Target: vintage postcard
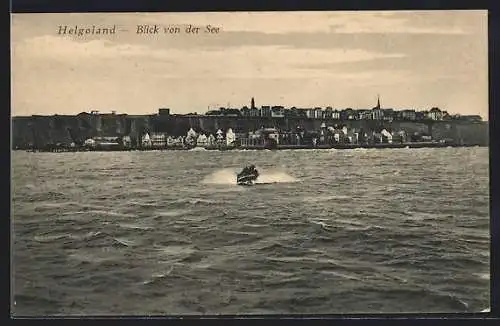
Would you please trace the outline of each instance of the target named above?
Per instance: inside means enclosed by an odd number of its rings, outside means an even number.
[[[11,316],[337,314],[410,313],[461,313],[490,311],[490,252],[488,111],[488,17],[486,11],[361,11],[353,12],[265,12],[12,14],[12,39],[12,287]]]

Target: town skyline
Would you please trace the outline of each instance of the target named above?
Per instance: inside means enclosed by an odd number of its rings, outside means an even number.
[[[150,114],[163,107],[170,108],[174,114],[202,113],[221,107],[241,108],[248,105],[249,97],[254,97],[259,105],[280,105],[286,107],[323,107],[367,109],[373,108],[380,93],[383,108],[424,110],[437,107],[452,114],[478,115],[488,121],[488,86],[487,11],[419,11],[415,12],[327,12],[237,13],[47,14],[12,14],[12,116],[49,115],[71,115],[92,110],[140,115]],[[221,32],[215,36],[178,36],[146,37],[129,32],[107,37],[57,35],[57,27],[63,25],[74,26],[111,25],[131,30],[138,24],[186,24],[221,26]]]
[[[259,104],[253,96],[247,104],[231,105],[230,103],[218,105],[212,107],[208,106],[207,108],[198,110],[193,110],[181,113],[176,111],[174,108],[168,106],[158,107],[143,113],[138,114],[126,112],[109,108],[100,108],[98,107],[88,108],[84,110],[75,110],[74,113],[64,114],[57,113],[45,114],[33,114],[29,116],[35,116],[70,115],[68,116],[77,115],[83,113],[109,114],[141,115],[157,115],[159,110],[168,109],[170,114],[179,115],[190,115],[194,114],[201,115],[206,115],[208,113],[222,109],[236,110],[251,109],[253,104],[256,109],[279,107],[285,110],[295,109],[300,110],[319,109],[327,109],[329,108],[338,111],[348,110],[351,109],[355,111],[371,110],[377,107],[384,110],[391,110],[398,111],[413,110],[417,112],[425,112],[430,110],[436,108],[451,115],[461,115],[459,114],[447,109],[431,105],[427,107],[420,108],[409,105],[400,108],[387,106],[384,106],[380,97],[377,98],[376,105],[367,105],[363,107],[356,107],[352,106],[340,107],[332,105],[312,105],[302,106],[292,105],[288,106],[277,103],[269,104],[271,103]],[[11,117],[22,117],[21,115]]]

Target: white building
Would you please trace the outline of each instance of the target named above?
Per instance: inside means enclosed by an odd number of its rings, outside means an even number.
[[[263,117],[270,117],[272,114],[271,107],[269,106],[262,106],[260,110],[260,116]]]
[[[233,132],[231,128],[230,127],[226,133],[226,145],[230,146],[231,145],[236,141],[236,136],[234,132]]]
[[[341,119],[340,118],[340,110],[339,112],[336,108],[334,111],[333,109],[332,115],[332,119],[337,120]]]
[[[383,112],[378,106],[377,108],[373,108],[371,114],[372,112],[372,119],[375,120],[383,120],[384,114],[383,116]]]
[[[190,128],[187,133],[186,137],[184,139],[186,144],[190,146],[196,146],[197,140],[197,133],[191,128]]]
[[[258,117],[260,114],[260,110],[257,108],[250,108],[249,113],[250,116],[253,117]]]
[[[269,139],[273,139],[276,143],[278,146],[279,142],[279,133],[277,132],[273,132],[268,134]]]
[[[438,108],[432,108],[428,113],[428,117],[433,120],[443,120],[443,115],[442,111]]]
[[[90,138],[85,140],[84,145],[90,147],[94,147],[96,144],[95,140]]]
[[[176,139],[174,137],[170,136],[169,135],[166,139],[166,142],[167,146],[172,146],[176,145]]]
[[[122,140],[123,146],[128,147],[132,146],[131,145],[131,137],[129,136],[123,136]]]
[[[142,146],[145,147],[151,147],[152,145],[151,139],[149,134],[147,132],[142,138]]]
[[[195,138],[197,137],[197,133],[192,129],[194,128],[190,128],[187,133],[187,137],[190,138]]]
[[[314,118],[315,110],[311,108],[305,109],[306,111],[306,117],[309,118]]]
[[[224,135],[221,129],[218,129],[216,133],[216,140],[218,144],[222,143],[224,139]]]
[[[214,135],[212,134],[210,134],[207,139],[208,146],[212,146],[216,144],[216,139]]]
[[[360,110],[359,112],[358,110],[359,119],[362,120],[369,120],[373,119],[373,112],[369,110]]]
[[[400,111],[401,116],[403,120],[409,120],[414,121],[416,118],[416,114],[415,110],[406,109],[408,110],[404,110]]]
[[[314,109],[314,117],[315,119],[319,119],[323,118],[323,112],[322,108],[317,107],[317,108]]]
[[[199,147],[206,147],[208,144],[208,139],[206,135],[204,134],[200,134],[197,139],[196,145]]]
[[[162,133],[152,133],[150,137],[151,145],[152,147],[157,148],[164,147],[166,144],[166,135]]]
[[[271,117],[280,117],[278,118],[284,117],[284,107],[280,106],[275,106],[271,108]]]
[[[386,137],[388,142],[388,143],[392,143],[393,139],[393,135],[385,129],[384,128],[381,132],[382,136]]]

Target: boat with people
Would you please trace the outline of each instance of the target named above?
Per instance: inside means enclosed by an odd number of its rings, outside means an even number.
[[[250,165],[245,167],[241,172],[237,174],[237,179],[236,181],[238,185],[242,185],[249,186],[253,185],[259,176],[259,172],[258,171],[255,167],[256,166],[252,164]]]

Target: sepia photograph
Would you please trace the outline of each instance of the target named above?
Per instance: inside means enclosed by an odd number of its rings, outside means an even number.
[[[490,312],[490,239],[488,53],[488,12],[484,10],[438,10],[430,11],[334,11],[94,13],[11,13],[11,317],[289,315],[473,313]]]

